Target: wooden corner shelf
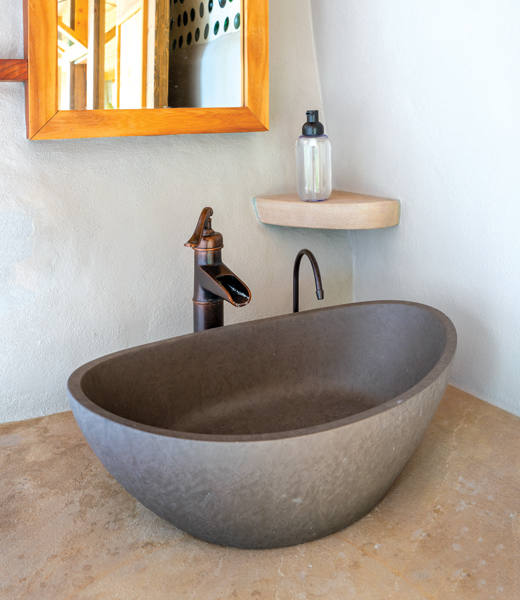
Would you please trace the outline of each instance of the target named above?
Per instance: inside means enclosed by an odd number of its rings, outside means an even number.
[[[374,229],[391,227],[399,224],[400,218],[400,204],[399,200],[376,197],[334,190],[329,200],[317,202],[307,202],[301,201],[296,193],[255,197],[253,201],[258,219],[261,223],[280,226],[321,229],[352,230]]]

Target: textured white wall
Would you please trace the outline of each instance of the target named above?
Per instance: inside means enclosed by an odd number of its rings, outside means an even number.
[[[126,347],[191,332],[192,251],[182,245],[192,234],[202,207],[209,205],[214,208],[214,227],[225,235],[224,261],[252,288],[252,303],[242,310],[225,306],[227,323],[291,312],[292,263],[298,250],[306,246],[315,252],[323,273],[326,305],[351,301],[351,258],[347,234],[262,226],[257,222],[251,200],[254,195],[295,190],[294,144],[308,109],[320,106],[319,88],[312,41],[310,3],[299,0],[271,0],[271,132],[261,133],[42,142],[28,142],[24,136],[24,97],[22,84],[0,84],[0,421],[21,419],[68,409],[64,385],[73,369],[93,358]],[[3,0],[0,45],[0,57],[23,56],[21,0]],[[317,307],[310,266],[302,264],[302,308]]]
[[[520,35],[520,4],[515,0],[312,0],[312,9],[326,120],[333,147],[335,186],[344,189],[402,199],[402,224],[396,229],[352,234],[355,300],[387,298],[413,300],[433,305],[450,316],[458,329],[459,347],[451,383],[500,407],[520,415]]]

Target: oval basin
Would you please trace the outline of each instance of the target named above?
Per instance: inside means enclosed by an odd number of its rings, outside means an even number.
[[[128,349],[93,361],[73,372],[68,383],[70,403],[76,419],[88,443],[109,472],[143,505],[181,529],[208,542],[243,548],[264,548],[286,546],[313,540],[342,529],[369,512],[381,500],[415,450],[435,412],[446,387],[456,347],[456,331],[451,321],[436,309],[415,303],[387,301],[351,304],[223,327]]]

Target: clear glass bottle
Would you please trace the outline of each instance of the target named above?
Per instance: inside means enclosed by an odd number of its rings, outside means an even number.
[[[296,142],[297,192],[302,201],[320,201],[328,199],[332,192],[331,169],[331,147],[329,139],[324,133],[323,124],[319,122],[319,110],[310,110],[306,113],[307,121],[302,128],[302,134]]]

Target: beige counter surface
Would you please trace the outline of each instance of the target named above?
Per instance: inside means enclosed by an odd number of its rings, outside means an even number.
[[[135,501],[107,472],[86,444],[70,412],[0,426],[0,598],[41,600],[86,599],[194,599],[199,600],[250,599],[411,600],[515,600],[520,598],[520,419],[456,389],[449,388],[419,448],[384,500],[373,512],[354,525],[323,540],[284,549],[252,551],[223,548],[198,541],[165,522]]]

